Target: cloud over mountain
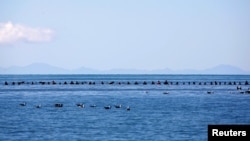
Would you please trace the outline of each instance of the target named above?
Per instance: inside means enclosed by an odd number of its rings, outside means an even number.
[[[30,42],[46,42],[50,41],[53,37],[54,36],[54,32],[52,29],[46,28],[35,28],[26,26],[19,24],[14,24],[11,22],[1,23],[0,21],[0,44],[6,44],[13,43],[21,41]]]

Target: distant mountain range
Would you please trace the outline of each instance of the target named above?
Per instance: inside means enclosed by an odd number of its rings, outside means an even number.
[[[104,71],[96,70],[83,67],[77,69],[71,70],[64,69],[59,67],[52,66],[47,64],[39,63],[35,63],[24,67],[19,67],[15,66],[15,67],[4,68],[0,68],[0,74],[250,74],[250,71],[245,71],[239,68],[233,66],[227,65],[221,65],[211,68],[203,70],[173,70],[166,68],[167,69],[157,70],[148,70],[128,69],[115,69]]]

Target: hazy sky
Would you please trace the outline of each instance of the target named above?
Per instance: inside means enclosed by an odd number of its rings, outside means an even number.
[[[205,69],[221,64],[226,64],[236,66],[246,70],[250,70],[250,0],[70,0],[0,0],[0,67],[19,66],[25,66],[34,63],[44,63],[68,69],[73,69],[84,66],[84,67],[102,70],[119,68],[132,69],[145,69],[149,70],[166,68],[177,69]]]

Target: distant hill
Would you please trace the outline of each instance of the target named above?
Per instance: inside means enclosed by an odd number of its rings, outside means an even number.
[[[68,70],[57,67],[42,63],[36,63],[23,67],[15,66],[7,68],[0,68],[0,73],[3,74],[61,74],[68,73]]]
[[[217,65],[219,66],[215,66],[215,67],[202,70],[183,70],[175,71],[175,73],[182,74],[250,74],[250,71],[245,71],[237,67],[229,65]]]
[[[73,70],[69,70],[58,67],[57,67],[42,63],[35,63],[30,65],[22,67],[15,66],[7,68],[0,68],[0,74],[250,74],[250,71],[245,71],[239,68],[233,66],[227,65],[219,65],[212,68],[207,69],[203,70],[173,70],[166,68],[167,69],[157,70],[150,70],[128,69],[115,69],[103,71],[87,68],[83,67]]]
[[[218,66],[208,69],[204,70],[203,73],[208,74],[208,73],[215,74],[222,74],[220,73],[229,74],[250,74],[250,72],[244,71],[241,69],[233,66],[227,65],[218,65]]]

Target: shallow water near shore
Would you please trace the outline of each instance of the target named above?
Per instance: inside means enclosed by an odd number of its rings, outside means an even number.
[[[250,87],[249,83],[246,86],[246,81],[250,82],[250,75],[0,75],[0,140],[66,140],[89,140],[93,141],[106,140],[139,140],[198,141],[207,141],[207,128],[208,124],[250,124],[250,94],[245,93]],[[86,107],[80,108],[75,105],[82,102]],[[54,106],[55,103],[62,103],[63,107],[59,108]],[[122,108],[115,108],[115,104],[121,104]],[[107,105],[112,105],[111,109],[103,109]],[[20,106],[19,103],[27,102],[26,106]],[[237,86],[241,86],[241,90],[236,90]],[[41,104],[41,109],[34,106]],[[207,91],[212,91],[212,94],[208,94]],[[131,110],[126,110],[128,105]],[[96,107],[90,107],[94,103]],[[6,81],[9,85],[4,85]],[[168,84],[164,84],[167,80]]]

